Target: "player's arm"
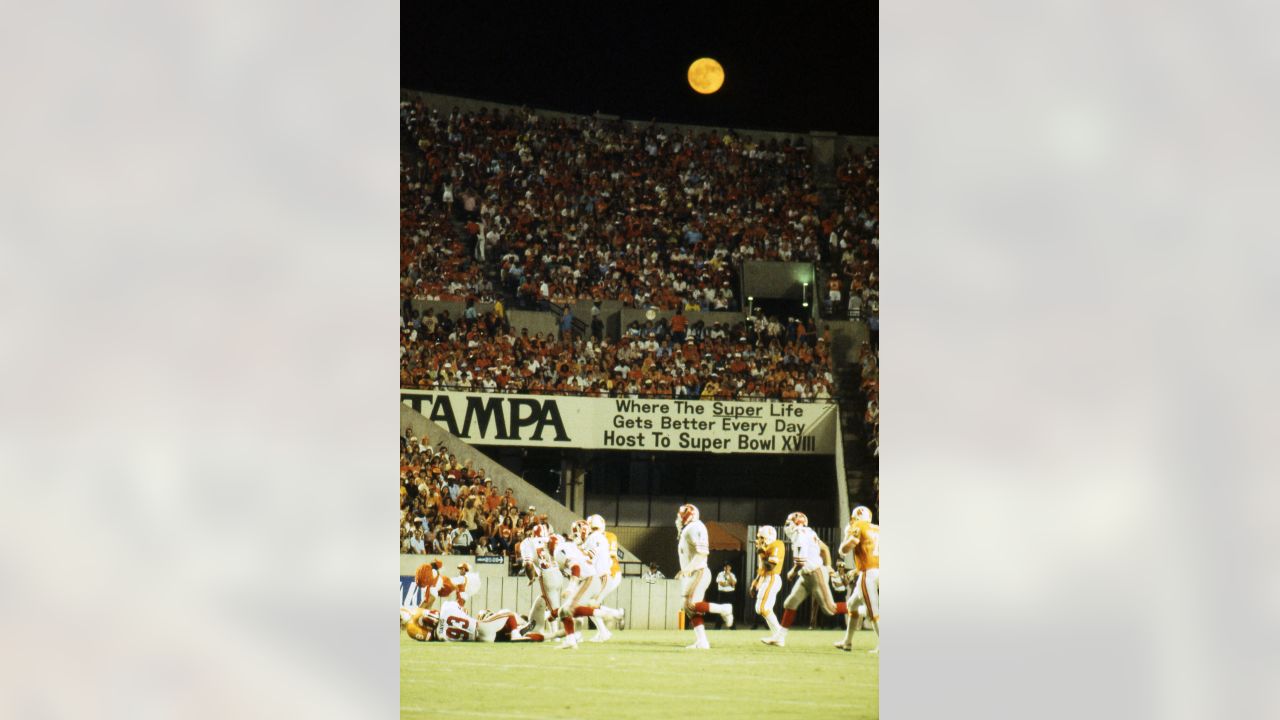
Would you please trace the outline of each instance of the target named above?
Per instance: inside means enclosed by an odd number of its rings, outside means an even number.
[[[831,553],[829,547],[822,540],[818,539],[817,542],[824,566],[830,569],[832,565],[831,558]]]
[[[850,553],[857,545],[860,539],[860,527],[854,526],[846,530],[844,539],[838,550],[842,555]]]

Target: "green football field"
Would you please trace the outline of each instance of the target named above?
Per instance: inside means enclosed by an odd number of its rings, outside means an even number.
[[[844,636],[840,631],[793,630],[784,649],[763,645],[758,641],[768,630],[708,631],[712,649],[701,651],[683,649],[694,640],[692,631],[629,630],[616,632],[606,644],[583,643],[578,650],[558,650],[553,643],[417,643],[401,633],[401,718],[538,718],[608,720],[615,718],[760,718],[785,714],[810,718],[878,718],[878,657],[867,653],[876,643],[874,632],[858,632],[851,654],[834,649],[831,644]],[[586,630],[584,640],[595,632]]]

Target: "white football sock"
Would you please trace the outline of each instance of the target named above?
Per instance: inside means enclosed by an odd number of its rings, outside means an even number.
[[[697,642],[701,644],[707,643],[706,633],[704,625],[698,625],[694,627],[695,638]]]
[[[731,605],[723,603],[708,603],[709,612],[717,614],[725,614],[731,611]]]
[[[532,608],[530,612],[530,619],[534,624],[534,631],[540,633],[545,634],[546,624],[546,604],[543,596],[538,596],[535,600]]]
[[[781,634],[782,630],[781,626],[774,613],[770,612],[768,615],[763,616],[769,628],[775,636]]]

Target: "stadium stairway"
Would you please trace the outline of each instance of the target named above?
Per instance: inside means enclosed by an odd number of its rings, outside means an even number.
[[[508,470],[499,463],[405,404],[400,405],[400,430],[411,429],[416,436],[428,438],[431,445],[444,444],[447,450],[465,461],[470,460],[476,469],[483,468],[500,493],[510,487],[521,506],[534,505],[540,514],[545,514],[556,531],[564,534],[579,516],[567,507]],[[628,561],[644,561],[624,545],[620,535],[619,540],[620,555]]]

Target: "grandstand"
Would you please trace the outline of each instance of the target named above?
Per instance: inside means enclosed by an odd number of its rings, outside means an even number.
[[[708,526],[711,568],[730,565],[744,584],[727,599],[744,627],[758,621],[743,592],[756,568],[752,542],[758,525],[780,526],[791,511],[803,512],[826,545],[836,547],[854,504],[878,509],[878,152],[874,138],[729,130],[568,114],[406,91],[401,97],[401,601],[411,606],[423,598],[413,572],[424,560],[439,558],[447,570],[464,560],[484,578],[476,607],[529,610],[536,589],[520,573],[517,546],[540,521],[563,533],[574,520],[598,513],[617,536],[623,579],[610,602],[626,612],[625,628],[669,644],[684,623],[678,581],[640,577],[651,563],[670,579],[679,571],[673,523],[677,507],[693,502]],[[635,667],[610,679],[645,698],[651,650],[638,646]],[[873,715],[876,667],[859,661],[857,702],[863,715]],[[802,607],[797,627],[836,627],[840,620],[819,618],[817,602]],[[848,709],[851,695],[829,682],[817,706]],[[731,632],[738,653],[755,653],[764,646]],[[406,653],[401,682],[413,677],[423,658]],[[730,658],[716,672],[728,689],[738,672]],[[812,653],[831,653],[830,641],[802,637]]]

